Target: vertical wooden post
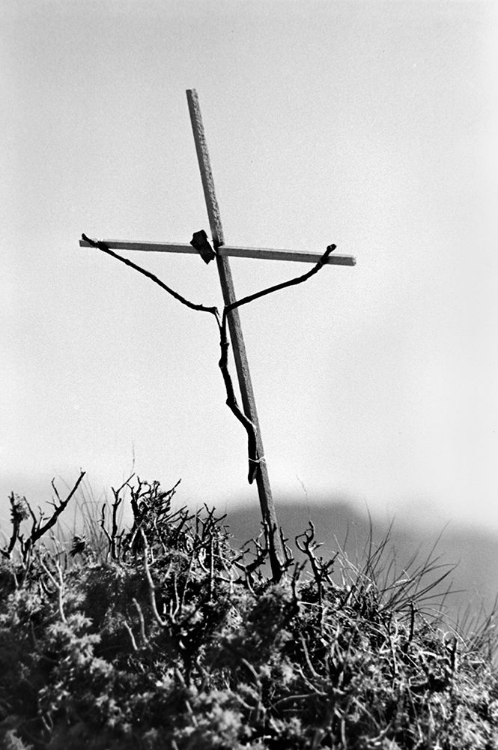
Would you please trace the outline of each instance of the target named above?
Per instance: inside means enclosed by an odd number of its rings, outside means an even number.
[[[263,519],[267,525],[269,533],[270,560],[274,580],[278,580],[282,573],[283,551],[264,453],[254,394],[249,369],[238,309],[233,309],[228,316],[229,328],[244,412],[255,426],[258,457],[264,459],[259,463],[256,480]],[[224,243],[223,231],[218,203],[216,197],[213,178],[197,93],[195,90],[187,90],[187,98],[207,210],[215,250]],[[225,306],[236,300],[231,271],[228,258],[217,254],[216,259]]]

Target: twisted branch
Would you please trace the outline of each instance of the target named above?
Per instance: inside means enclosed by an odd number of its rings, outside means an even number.
[[[103,242],[99,240],[93,240],[89,238],[83,233],[81,238],[92,246],[111,256],[137,271],[151,280],[180,302],[191,309],[198,311],[203,311],[211,313],[218,319],[219,317],[218,309],[215,307],[208,307],[201,304],[196,304],[188,300],[177,292],[172,289],[159,279],[156,275],[136,264],[130,260],[119,255],[113,251]]]
[[[337,247],[333,244],[329,246],[316,264],[309,272],[242,298],[224,306],[221,321],[217,307],[193,303],[169,287],[156,276],[149,271],[109,249],[105,242],[98,240],[92,240],[82,233],[82,239],[94,247],[111,256],[137,271],[151,280],[177,300],[191,309],[210,313],[214,315],[219,329],[221,356],[219,362],[227,396],[226,403],[236,418],[243,426],[247,433],[248,439],[248,453],[249,463],[248,480],[250,484],[256,479],[259,465],[265,458],[258,455],[255,425],[242,411],[237,401],[230,373],[228,367],[228,350],[230,346],[227,333],[227,324],[228,314],[235,309],[272,293],[303,282],[307,280],[319,271],[326,263],[329,256]]]
[[[249,484],[252,484],[256,477],[260,459],[258,457],[256,433],[256,429],[253,423],[244,413],[240,408],[236,398],[230,373],[228,367],[228,350],[230,345],[228,340],[226,326],[226,317],[224,312],[223,317],[223,322],[220,328],[220,340],[221,356],[219,362],[219,367],[222,373],[227,395],[226,404],[245,429],[248,437],[248,457],[249,461],[248,478]]]
[[[336,245],[331,244],[326,250],[314,267],[308,272],[298,277],[295,277],[290,280],[278,284],[260,291],[229,304],[224,307],[224,316],[232,310],[267,295],[285,288],[302,283],[318,272],[326,263],[327,259],[332,252],[336,249]]]

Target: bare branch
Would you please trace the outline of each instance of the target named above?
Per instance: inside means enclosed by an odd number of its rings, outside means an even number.
[[[126,620],[123,620],[123,625],[127,631],[130,637],[132,647],[135,652],[138,652],[138,647],[132,630],[130,626]]]
[[[53,478],[51,482],[51,485],[58,500],[61,502],[59,493],[55,484],[55,479]]]
[[[51,516],[43,526],[38,523],[34,525],[28,544],[31,548],[48,530],[54,526],[60,514],[64,511],[84,477],[86,472],[81,471],[80,475],[69,494],[65,500],[61,500],[57,507],[54,503],[55,510]],[[32,513],[34,519],[37,520]]]
[[[82,233],[82,239],[90,244],[94,247],[102,251],[142,274],[158,285],[181,303],[194,310],[208,312],[212,314],[219,320],[219,313],[217,307],[208,307],[201,304],[196,304],[190,301],[169,287],[154,274],[138,265],[128,259],[121,256],[109,249],[104,242],[97,240],[92,240]]]
[[[209,312],[215,316],[220,332],[220,344],[221,354],[219,365],[224,381],[227,396],[226,403],[234,415],[246,430],[248,438],[248,457],[249,463],[248,480],[251,485],[257,476],[259,464],[266,459],[258,454],[256,427],[240,407],[237,401],[230,373],[228,367],[228,353],[229,343],[227,333],[227,322],[229,313],[239,307],[279,290],[302,283],[318,272],[326,263],[329,256],[337,247],[333,244],[329,246],[314,267],[308,272],[303,275],[260,291],[224,306],[223,313],[221,319],[217,308],[193,303],[166,285],[155,275],[131,261],[119,255],[110,249],[105,242],[98,240],[92,240],[82,233],[82,240],[113,257],[147,277],[183,304],[193,310]],[[112,552],[114,558],[114,548]]]
[[[114,560],[114,553],[113,555],[114,545],[114,541],[106,527],[105,524],[106,507],[104,503],[101,510],[100,527],[107,538],[108,544],[109,549],[106,558],[107,560],[109,552],[111,553],[111,556]]]
[[[143,613],[140,605],[137,599],[134,596],[132,600],[138,615],[140,623],[140,630],[142,642],[144,645],[149,643],[145,631],[145,622]]]
[[[256,429],[252,421],[244,414],[240,408],[236,398],[230,373],[228,367],[228,355],[229,343],[226,331],[226,318],[224,313],[224,323],[220,328],[220,339],[221,357],[219,361],[219,365],[223,378],[227,395],[226,403],[232,412],[245,428],[248,436],[248,454],[249,462],[248,480],[251,485],[256,477],[259,463],[262,459],[258,456],[256,434]]]
[[[148,587],[149,598],[153,614],[156,621],[162,628],[166,627],[166,621],[163,621],[158,611],[157,607],[155,591],[155,585],[154,585],[148,561],[149,547],[145,534],[142,528],[140,532],[143,543],[143,552],[144,566]]]
[[[302,283],[318,272],[325,264],[330,254],[336,249],[336,245],[331,244],[326,250],[318,262],[310,271],[303,275],[281,283],[247,296],[243,298],[225,306],[224,312],[225,317],[230,311],[276,291],[295,285]]]

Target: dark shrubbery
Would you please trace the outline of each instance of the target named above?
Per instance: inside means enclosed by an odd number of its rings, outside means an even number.
[[[287,546],[286,574],[277,584],[266,574],[267,550],[264,535],[239,550],[232,547],[227,526],[208,509],[197,513],[172,508],[173,492],[136,480],[115,491],[112,506],[101,512],[100,533],[87,540],[76,537],[71,552],[61,551],[61,544],[44,545],[42,535],[54,526],[37,517],[24,499],[11,496],[12,528],[2,553],[0,568],[0,747],[5,748],[119,750],[224,750],[378,749],[498,749],[498,678],[489,652],[494,643],[491,623],[471,638],[456,632],[448,634],[423,612],[424,602],[434,584],[423,581],[438,568],[430,561],[399,578],[381,579],[379,560],[385,548],[372,551],[363,567],[355,570],[341,554],[330,560],[320,559],[312,525],[296,541],[302,557],[296,561]],[[133,522],[127,530],[116,520],[126,492],[130,494]],[[57,497],[55,512],[69,501]]]

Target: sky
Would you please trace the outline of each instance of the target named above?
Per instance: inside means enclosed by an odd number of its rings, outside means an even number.
[[[194,231],[209,229],[186,101],[186,88],[198,90],[226,243],[322,252],[331,243],[357,259],[356,267],[327,266],[309,281],[243,307],[241,316],[275,503],[344,499],[373,511],[437,527],[449,520],[498,528],[498,340],[498,221],[498,8],[492,2],[331,2],[319,0],[145,0],[3,1],[0,10],[1,141],[0,416],[0,508],[12,489],[36,502],[51,498],[51,478],[71,486],[82,468],[94,493],[120,485],[131,472],[169,487],[181,478],[180,500],[195,504],[257,503],[256,489],[247,484],[246,434],[226,406],[213,317],[187,309],[144,278],[98,251],[77,246],[81,232],[100,238],[188,243]],[[128,254],[192,301],[222,306],[216,267],[192,255]],[[239,297],[310,270],[302,264],[234,258],[230,263]]]

